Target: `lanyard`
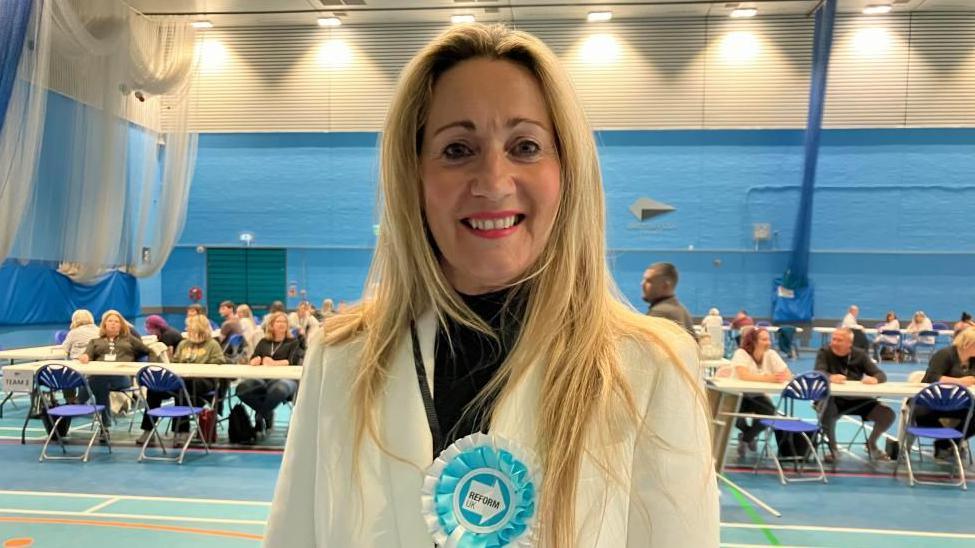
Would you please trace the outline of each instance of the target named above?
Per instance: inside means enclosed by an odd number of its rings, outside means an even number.
[[[444,448],[443,445],[443,439],[439,422],[434,405],[431,391],[428,384],[426,372],[415,326],[415,322],[411,321],[410,325],[412,344],[414,363],[420,392],[423,402],[427,419],[433,442],[433,455],[435,459]]]

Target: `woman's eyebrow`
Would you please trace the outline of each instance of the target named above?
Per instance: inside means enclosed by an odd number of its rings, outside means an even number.
[[[433,134],[434,137],[442,132],[455,127],[459,127],[471,131],[475,131],[477,127],[473,121],[469,120],[461,120],[459,121],[452,122],[438,128]],[[547,131],[547,129],[541,122],[528,118],[520,117],[516,117],[508,120],[506,124],[506,128],[511,128],[523,123],[527,123],[535,125],[542,129]]]

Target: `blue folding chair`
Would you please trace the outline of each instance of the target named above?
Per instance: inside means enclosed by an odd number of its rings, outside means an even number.
[[[59,330],[54,332],[54,341],[56,345],[62,345],[68,334],[68,331],[64,330]]]
[[[882,349],[888,349],[895,354],[902,349],[902,333],[898,330],[880,330],[876,339],[875,348],[876,353],[875,356],[878,363],[882,363]],[[878,330],[880,326],[884,324],[878,324]]]
[[[51,406],[49,400],[53,401],[54,393],[68,389],[84,388],[89,396],[88,401],[93,400],[92,392],[85,377],[70,366],[62,364],[48,364],[37,370],[34,380],[37,396],[40,400],[48,417],[55,419],[43,446],[39,461],[50,460],[80,460],[86,463],[95,440],[100,434],[104,437],[110,454],[111,452],[109,433],[102,421],[101,414],[106,406],[86,403],[80,404],[66,404]],[[63,439],[59,432],[58,428],[63,420],[91,416],[95,425],[83,455],[69,456]],[[56,437],[62,451],[62,456],[47,455],[47,451],[50,441]]]
[[[805,454],[793,463],[797,475],[793,477],[786,476],[778,456],[778,446],[772,455],[782,484],[803,481],[821,481],[827,483],[824,467],[817,450],[822,436],[822,426],[821,422],[822,410],[818,409],[815,423],[794,417],[794,401],[820,402],[829,397],[830,391],[828,378],[820,371],[811,371],[794,377],[782,390],[775,417],[761,418],[759,423],[766,427],[762,434],[765,442],[753,469],[757,472],[764,459],[769,453],[770,432],[799,435],[805,440],[807,449]],[[813,477],[802,477],[810,454],[814,457],[820,474]],[[825,406],[815,406],[821,409]]]
[[[205,452],[209,453],[208,445],[201,433],[199,427],[198,417],[205,408],[189,405],[171,405],[147,410],[148,415],[155,419],[169,418],[171,425],[174,419],[182,418],[189,420],[191,425],[190,434],[181,448],[178,456],[168,457],[165,446],[157,427],[159,420],[153,420],[152,431],[143,444],[138,461],[155,460],[182,463],[186,452],[194,437],[198,437],[203,444]],[[157,365],[150,365],[140,369],[136,377],[137,382],[140,386],[152,391],[182,395],[185,402],[192,403],[184,382],[182,378],[167,368]],[[153,456],[147,455],[147,447],[154,438],[157,442],[164,456]]]
[[[900,445],[902,449],[894,470],[895,477],[902,455],[907,465],[909,484],[912,488],[915,484],[960,486],[963,490],[967,490],[965,470],[958,445],[964,442],[964,436],[975,409],[975,398],[967,388],[960,385],[945,383],[932,383],[918,392],[911,401],[907,424]],[[910,453],[915,441],[919,443],[922,438],[947,441],[951,444],[960,481],[954,483],[916,480],[911,463]],[[942,427],[926,427],[917,425],[915,412],[918,405],[934,412],[942,412],[967,411],[966,417],[957,428]]]
[[[928,354],[928,357],[935,352],[937,346],[938,332],[933,330],[923,330],[918,333],[917,337],[917,341],[914,346],[913,356],[915,361],[918,361],[921,350],[926,350]]]

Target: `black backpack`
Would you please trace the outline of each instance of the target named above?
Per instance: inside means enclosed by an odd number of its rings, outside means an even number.
[[[780,459],[799,460],[803,460],[811,456],[810,446],[805,437],[798,433],[781,431],[776,431],[775,433],[778,449],[778,455]]]
[[[238,403],[232,408],[229,416],[228,437],[230,442],[236,444],[253,444],[256,440],[256,431],[246,410],[242,404]]]

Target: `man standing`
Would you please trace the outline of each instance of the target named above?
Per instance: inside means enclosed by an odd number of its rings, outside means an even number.
[[[831,384],[841,384],[851,381],[858,381],[864,384],[876,384],[886,382],[886,374],[871,360],[866,352],[853,346],[853,331],[847,327],[841,327],[834,332],[828,347],[820,349],[816,359],[815,370],[827,373]],[[841,415],[859,415],[863,421],[872,421],[874,426],[868,438],[867,449],[871,459],[879,461],[890,461],[889,457],[877,447],[877,441],[889,428],[895,420],[895,412],[874,398],[839,397],[831,396],[825,403],[822,420],[824,428],[829,439],[831,456],[834,461],[839,456],[835,430],[836,422]]]
[[[656,263],[648,267],[644,274],[642,284],[643,300],[650,304],[648,316],[660,317],[672,320],[680,325],[694,337],[693,322],[691,314],[678,300],[675,295],[675,290],[678,283],[678,271],[671,263]]]

